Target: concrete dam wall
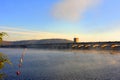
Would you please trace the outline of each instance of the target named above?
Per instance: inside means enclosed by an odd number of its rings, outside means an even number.
[[[39,44],[25,44],[19,45],[21,44],[17,45],[3,45],[0,47],[5,47],[14,48],[18,47],[23,48],[33,48],[48,49],[76,49],[80,50],[83,49],[81,50],[86,49],[98,49],[113,50],[120,50],[120,42],[83,42],[77,43],[74,42],[70,43],[53,43]]]

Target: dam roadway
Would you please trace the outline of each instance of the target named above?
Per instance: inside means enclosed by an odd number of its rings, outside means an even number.
[[[80,50],[83,49],[81,50],[86,49],[96,49],[100,50],[98,49],[111,50],[120,50],[120,42],[80,42],[74,43],[76,42],[73,42],[69,43],[52,43],[38,44],[24,44],[10,45],[3,45],[0,47],[14,48],[20,47],[21,48],[33,48],[48,49],[76,49]]]

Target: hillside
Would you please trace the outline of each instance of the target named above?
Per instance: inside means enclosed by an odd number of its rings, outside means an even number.
[[[8,44],[13,45],[26,44],[40,44],[53,43],[68,43],[73,42],[73,41],[65,39],[43,39],[41,40],[30,40],[16,41],[5,41],[4,40],[3,45]]]

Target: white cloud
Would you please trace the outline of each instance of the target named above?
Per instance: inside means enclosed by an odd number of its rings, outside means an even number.
[[[82,18],[83,17],[83,13],[90,8],[98,4],[98,2],[99,4],[101,0],[63,0],[59,2],[60,3],[55,4],[53,11],[53,15],[57,18],[63,19],[70,20],[74,21]]]

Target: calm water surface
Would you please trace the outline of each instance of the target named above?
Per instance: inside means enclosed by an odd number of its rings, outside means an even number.
[[[21,75],[17,76],[16,73],[17,69],[18,71],[18,66],[21,55],[24,49],[6,49],[2,48],[1,50],[0,48],[0,52],[4,52],[3,53],[8,55],[10,59],[13,64],[11,65],[7,65],[0,71],[1,73],[5,73],[6,75],[3,80],[120,80],[120,52],[114,51],[84,51],[74,51],[66,50],[62,51],[52,50],[47,50],[31,49],[27,49],[26,54],[25,54],[22,67],[20,71],[21,71]]]

